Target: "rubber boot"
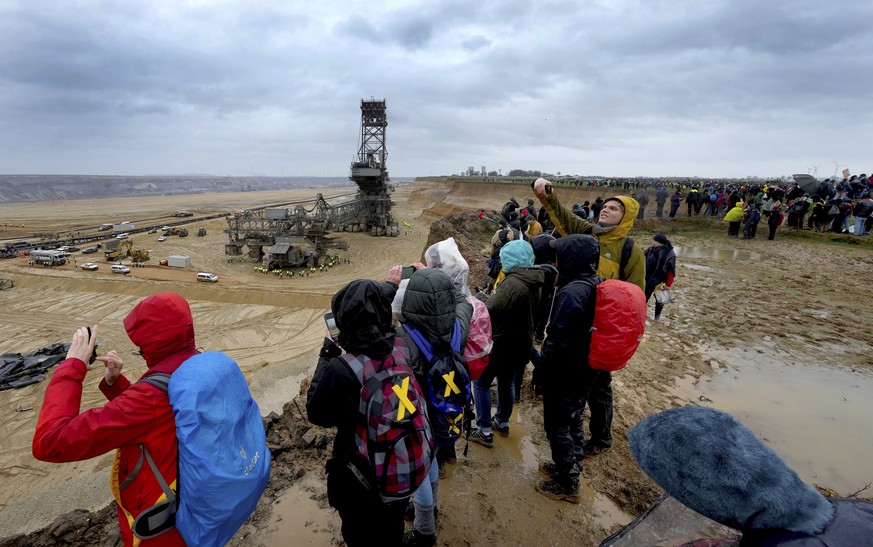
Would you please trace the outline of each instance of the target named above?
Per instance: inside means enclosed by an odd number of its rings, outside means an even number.
[[[535,489],[543,495],[552,499],[576,504],[580,503],[579,485],[577,481],[541,480],[536,484]]]
[[[403,538],[403,545],[407,547],[431,547],[436,545],[436,538],[435,534],[429,535],[422,534],[413,528],[413,529],[406,533]]]
[[[404,546],[423,546],[430,547],[436,545],[435,509],[435,505],[425,506],[415,502],[415,518],[412,530],[404,535],[403,542]]]

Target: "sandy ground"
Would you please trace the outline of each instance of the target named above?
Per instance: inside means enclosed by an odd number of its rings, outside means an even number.
[[[664,231],[683,249],[675,289],[679,301],[668,307],[661,322],[650,324],[643,344],[627,369],[616,374],[615,447],[609,452],[585,462],[582,505],[574,506],[545,499],[533,490],[538,462],[549,460],[539,402],[528,392],[514,416],[509,439],[499,438],[493,451],[472,444],[441,486],[439,544],[594,545],[638,514],[660,493],[636,467],[623,436],[627,429],[648,414],[680,404],[710,404],[697,392],[699,380],[732,368],[729,355],[736,357],[736,367],[767,353],[783,366],[836,365],[859,377],[845,388],[870,382],[873,314],[867,286],[873,258],[870,247],[829,244],[801,238],[743,241],[725,239],[726,226],[716,222],[709,233],[683,218],[675,222],[652,220],[641,223],[636,238],[645,245],[653,231]],[[137,377],[145,368],[122,329],[121,319],[143,297],[162,291],[177,291],[191,301],[199,348],[226,352],[241,365],[263,414],[284,413],[270,433],[279,447],[286,440],[295,450],[277,450],[271,487],[253,519],[238,533],[235,545],[339,544],[339,518],[326,504],[322,467],[330,433],[313,428],[320,440],[311,447],[300,439],[309,428],[292,401],[314,368],[323,330],[322,319],[333,293],[353,278],[382,279],[390,265],[417,261],[426,245],[430,226],[440,218],[481,208],[498,210],[510,194],[525,202],[529,189],[499,185],[444,183],[436,181],[401,186],[395,194],[397,217],[411,225],[397,238],[373,238],[360,234],[341,234],[349,241],[348,263],[306,278],[281,279],[256,273],[251,262],[229,262],[223,253],[225,220],[206,221],[207,236],[156,240],[157,235],[134,235],[134,246],[151,249],[152,263],[125,276],[113,275],[101,255],[77,256],[77,262],[96,261],[101,269],[88,273],[72,266],[50,269],[28,267],[24,259],[0,260],[0,277],[15,280],[15,289],[0,292],[0,352],[29,352],[49,343],[66,340],[79,324],[97,324],[104,352],[114,348],[127,357],[126,373]],[[38,530],[72,508],[97,510],[111,501],[106,485],[111,456],[70,464],[45,464],[31,458],[30,442],[47,381],[21,389],[0,392],[0,538]],[[161,224],[165,215],[182,208],[205,214],[313,197],[316,190],[0,205],[0,238],[128,220]],[[835,473],[820,473],[810,460],[781,452],[805,479],[846,495],[873,479],[873,472],[862,443],[848,446],[852,457]],[[82,408],[102,405],[97,373],[87,379]],[[192,257],[190,270],[174,271],[154,265],[171,253]],[[559,190],[566,202],[592,199],[602,192]],[[851,407],[832,411],[847,437],[858,435],[839,416],[867,409]],[[195,272],[207,270],[220,276],[219,284],[196,283]],[[778,444],[781,431],[809,426],[789,421],[766,434]],[[488,252],[484,244],[470,262],[480,263]],[[325,198],[348,192],[348,188],[325,191]],[[729,406],[728,397],[713,404]]]

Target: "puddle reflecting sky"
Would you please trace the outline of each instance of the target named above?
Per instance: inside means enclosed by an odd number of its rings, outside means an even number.
[[[694,387],[690,378],[678,382],[677,393],[698,404],[713,407],[732,414],[751,429],[792,466],[805,481],[834,489],[844,496],[873,481],[873,418],[873,375],[870,371],[856,372],[835,367],[794,364],[790,365],[769,354],[773,350],[762,349],[763,355],[755,350],[707,351],[721,366],[714,376],[703,379]],[[713,402],[699,401],[700,395],[710,398]],[[873,495],[869,490],[864,495]]]
[[[711,259],[719,261],[756,261],[761,259],[761,254],[740,249],[725,249],[706,247],[701,247],[691,246],[683,247],[675,246],[674,250],[677,257],[695,259]]]

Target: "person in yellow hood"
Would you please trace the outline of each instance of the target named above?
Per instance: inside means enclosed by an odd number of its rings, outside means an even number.
[[[604,201],[596,223],[592,223],[578,217],[561,204],[557,196],[551,192],[551,182],[540,177],[534,184],[534,192],[540,199],[558,233],[562,236],[574,233],[589,234],[596,237],[600,245],[600,264],[596,274],[605,279],[618,279],[632,283],[645,290],[645,260],[642,248],[628,236],[638,213],[639,205],[635,199],[627,196],[615,196]]]
[[[639,203],[629,196],[611,197],[604,201],[596,222],[592,223],[578,217],[561,204],[557,196],[551,192],[551,182],[540,177],[535,181],[533,188],[547,212],[554,226],[561,236],[577,233],[594,235],[600,244],[600,259],[596,274],[604,279],[618,279],[632,283],[645,290],[646,275],[645,258],[642,248],[628,236],[639,211]],[[613,411],[613,397],[610,372],[604,371],[593,380],[588,398],[585,402],[589,407],[591,412],[589,423],[590,439],[583,444],[584,456],[593,456],[608,450],[612,445],[611,427]]]
[[[723,220],[729,223],[728,233],[728,237],[738,237],[739,233],[740,225],[744,217],[745,213],[744,211],[745,205],[741,200],[735,204],[733,208],[725,214]]]

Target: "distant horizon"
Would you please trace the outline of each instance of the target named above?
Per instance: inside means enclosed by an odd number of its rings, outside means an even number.
[[[355,183],[345,175],[220,175],[205,173],[198,173],[176,174],[172,173],[160,174],[153,173],[140,175],[115,173],[110,174],[50,173],[0,173],[0,177],[83,177],[170,178],[183,178],[187,177],[200,178],[264,179],[348,179],[351,184]],[[800,174],[812,176],[819,180],[830,179],[835,175],[820,176],[806,173],[791,173],[771,176],[757,175],[730,176],[692,175],[589,175],[548,173],[542,177],[587,179],[594,178],[640,178],[663,179],[700,179],[723,180],[768,180],[789,178]],[[417,178],[448,177],[463,178],[514,178],[533,177],[533,175],[474,175],[456,174],[438,174],[407,176],[390,176],[390,180],[413,180]]]

